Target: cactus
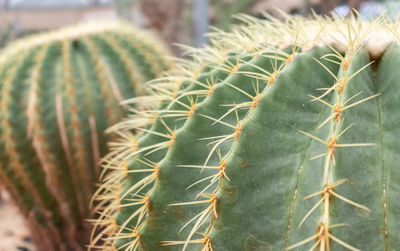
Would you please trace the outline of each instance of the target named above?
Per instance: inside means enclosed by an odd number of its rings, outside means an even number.
[[[159,98],[159,107],[152,113],[140,113],[110,129],[123,137],[115,142],[103,165],[107,173],[95,197],[102,205],[96,208],[102,214],[95,227],[103,230],[97,235],[93,235],[91,247],[101,247],[105,250],[213,250],[217,251],[258,250],[395,250],[400,240],[398,189],[400,185],[397,153],[400,149],[396,126],[399,101],[396,89],[400,56],[398,25],[382,17],[369,22],[363,22],[355,17],[330,19],[318,16],[311,19],[287,16],[284,22],[268,17],[269,21],[260,21],[250,17],[240,16],[244,24],[231,33],[219,31],[210,35],[211,45],[203,49],[190,50],[194,60],[190,63],[182,63],[182,72],[174,73],[153,82]],[[101,239],[106,241],[102,244],[97,244]]]
[[[83,250],[83,245],[88,244],[90,232],[85,220],[90,217],[89,203],[99,174],[98,161],[105,154],[107,137],[103,131],[123,118],[125,111],[119,104],[123,99],[145,94],[141,84],[155,77],[160,77],[163,70],[170,67],[168,61],[163,58],[163,49],[154,38],[129,25],[115,22],[100,24],[84,24],[30,37],[13,43],[0,54],[0,81],[1,85],[0,104],[0,128],[1,142],[0,179],[15,200],[27,220],[39,250]]]

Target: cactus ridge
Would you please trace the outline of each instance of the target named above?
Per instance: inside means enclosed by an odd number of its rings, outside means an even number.
[[[81,25],[23,39],[5,48],[0,54],[0,81],[1,85],[0,104],[0,132],[1,142],[0,180],[7,188],[27,219],[35,240],[40,250],[82,250],[87,241],[87,226],[82,222],[91,215],[89,203],[94,190],[93,185],[101,174],[97,164],[106,151],[107,136],[102,133],[122,118],[126,111],[119,103],[126,98],[146,94],[140,84],[155,76],[162,76],[160,71],[171,67],[169,61],[163,58],[164,49],[148,35],[137,29],[122,23],[106,23]],[[150,67],[136,67],[143,62]],[[128,45],[128,41],[134,41],[133,45]]]
[[[101,194],[103,188],[105,195],[99,195],[98,200],[104,201],[103,197],[108,197],[111,202],[103,211],[105,225],[112,219],[114,215],[122,205],[119,205],[119,201],[115,201],[112,197],[117,196],[122,198],[126,197],[129,193],[135,192],[137,193],[144,189],[148,190],[147,183],[153,183],[156,177],[158,167],[156,163],[150,160],[159,160],[165,153],[164,149],[169,147],[173,132],[167,124],[175,124],[175,116],[179,117],[189,113],[180,113],[180,111],[189,111],[187,102],[190,104],[191,95],[185,95],[189,98],[184,97],[184,102],[180,101],[181,98],[176,99],[177,101],[168,108],[162,111],[159,116],[160,118],[155,120],[155,124],[148,129],[144,124],[142,129],[138,128],[141,133],[137,138],[132,135],[122,135],[127,141],[120,145],[115,143],[115,149],[106,159],[113,160],[107,163],[107,168],[124,171],[127,173],[121,176],[122,172],[114,172],[105,179],[105,182],[98,192]],[[128,163],[124,163],[124,166],[115,165],[114,155],[119,158],[123,154],[122,158],[128,158],[134,154],[141,155],[143,159],[133,160],[134,164],[139,165],[135,174],[133,182],[143,180],[125,192],[121,192],[121,187],[117,185],[127,175],[128,171]],[[175,100],[176,96],[181,94],[179,92],[175,93],[165,90],[157,95],[157,90],[155,90],[155,95],[151,98],[161,98],[165,95],[167,100]],[[113,229],[115,225],[111,225],[103,230],[104,234],[114,231],[117,233],[123,229]],[[211,89],[206,83],[198,86],[191,85],[197,89],[192,91],[199,91],[198,89]],[[141,152],[131,154],[132,149],[139,149],[140,146]],[[184,121],[178,121],[176,127],[180,127]],[[100,202],[97,210],[101,209],[102,204]],[[130,126],[134,129],[138,126],[135,124]],[[187,83],[183,83],[179,86],[187,86]],[[138,203],[132,202],[126,203],[134,205]],[[150,117],[148,123],[155,119]],[[97,239],[103,236],[98,234]],[[158,154],[156,150],[163,151]],[[150,171],[150,175],[145,173]],[[109,184],[114,189],[111,190]],[[138,209],[142,208],[139,205]],[[113,187],[114,184],[118,186]],[[142,116],[140,113],[138,116]]]
[[[398,241],[398,223],[394,220],[400,207],[395,198],[399,180],[398,172],[392,166],[397,159],[395,152],[399,147],[389,129],[395,127],[396,88],[397,72],[392,70],[398,63],[398,24],[386,22],[384,17],[365,23],[353,16],[348,19],[329,19],[316,16],[311,20],[286,15],[285,23],[269,17],[270,21],[259,21],[250,17],[239,16],[246,24],[230,33],[218,31],[210,35],[211,46],[204,49],[188,49],[196,62],[188,67],[183,61],[181,72],[153,81],[155,89],[152,99],[160,99],[160,105],[151,112],[139,112],[109,130],[120,135],[120,140],[113,143],[114,149],[104,160],[103,183],[93,199],[101,201],[97,209],[103,217],[96,224],[105,228],[98,236],[93,235],[92,248],[100,247],[106,250],[301,250],[392,250]],[[97,244],[100,239],[106,240],[103,244]]]

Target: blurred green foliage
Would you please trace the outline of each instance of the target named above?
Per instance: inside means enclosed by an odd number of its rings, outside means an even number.
[[[4,47],[8,42],[14,40],[16,36],[15,31],[14,25],[11,24],[2,29],[0,26],[0,48]]]
[[[131,12],[133,4],[137,1],[133,0],[114,0],[116,10],[119,17],[125,20],[131,20]]]
[[[256,0],[210,0],[211,8],[211,24],[216,27],[226,30],[229,30],[232,23],[234,23],[234,19],[233,15],[239,13],[248,13],[249,9]]]

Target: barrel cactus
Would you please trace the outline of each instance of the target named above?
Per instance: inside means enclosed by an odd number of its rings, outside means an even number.
[[[150,79],[161,76],[161,72],[169,67],[169,63],[163,58],[164,50],[157,40],[137,29],[122,23],[108,23],[86,24],[34,36],[17,41],[0,53],[0,115],[0,180],[9,191],[23,213],[26,217],[39,250],[82,250],[89,239],[90,230],[85,225],[85,220],[90,217],[89,203],[99,175],[98,161],[106,151],[106,140],[105,129],[122,119],[125,112],[119,103],[124,99],[144,94],[141,84]]]
[[[216,251],[255,250],[396,250],[400,242],[400,204],[399,200],[400,172],[398,167],[400,146],[397,127],[400,102],[397,91],[399,76],[400,53],[398,25],[382,17],[369,22],[363,22],[355,16],[345,19],[316,16],[312,19],[287,16],[284,23],[269,16],[269,22],[241,16],[243,24],[230,33],[220,31],[210,34],[211,45],[203,49],[190,49],[194,59],[191,63],[182,63],[182,73],[175,73],[152,82],[160,101],[152,116],[139,113],[110,130],[122,136],[113,146],[103,165],[106,173],[95,197],[102,206],[96,208],[102,214],[95,227],[102,232],[92,237],[92,248],[101,247],[105,250],[212,250]],[[147,119],[148,124],[135,123]]]

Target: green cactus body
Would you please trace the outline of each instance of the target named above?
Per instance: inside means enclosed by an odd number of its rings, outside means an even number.
[[[312,20],[287,16],[287,21],[260,21],[247,17],[240,18],[247,23],[232,33],[211,34],[212,43],[210,47],[194,51],[195,64],[156,82],[170,84],[173,88],[158,87],[157,93],[165,98],[160,106],[154,110],[152,123],[136,128],[144,115],[139,113],[114,128],[122,137],[104,163],[105,168],[112,171],[105,176],[96,198],[107,207],[100,209],[102,217],[97,223],[105,228],[93,241],[93,247],[99,239],[104,238],[103,250],[206,250],[222,251],[247,250],[397,250],[400,240],[398,189],[400,182],[396,153],[400,148],[396,131],[398,96],[397,90],[399,55],[397,24],[383,23],[382,18],[366,24],[353,18],[328,20],[317,16]],[[134,138],[133,129],[140,133]]]
[[[103,131],[123,118],[125,111],[118,103],[122,100],[145,94],[141,84],[150,79],[161,75],[161,71],[170,67],[168,61],[162,58],[163,50],[155,40],[137,29],[121,23],[105,23],[96,25],[92,24],[82,25],[24,39],[13,43],[0,54],[0,121],[1,143],[0,180],[9,191],[28,221],[39,250],[82,250],[88,239],[85,221],[90,215],[89,205],[96,181],[101,173],[96,164],[106,152],[106,137]]]

